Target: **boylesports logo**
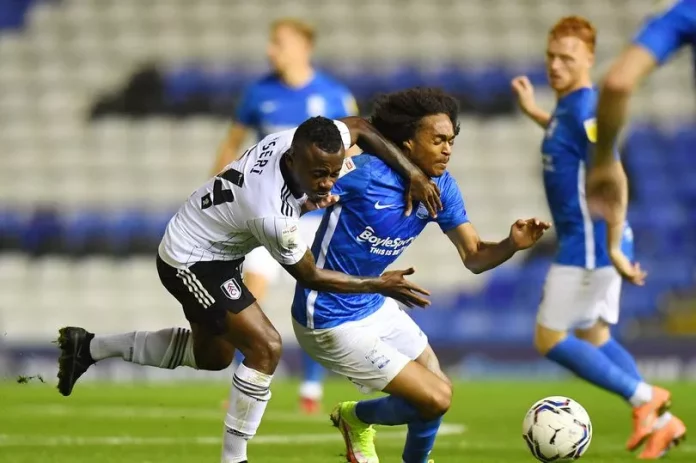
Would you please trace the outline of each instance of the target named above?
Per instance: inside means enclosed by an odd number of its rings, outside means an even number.
[[[370,244],[370,251],[372,254],[385,255],[398,255],[410,244],[415,240],[415,237],[411,237],[406,239],[389,237],[383,238],[376,235],[373,227],[367,226],[364,231],[357,236],[356,240],[361,243],[366,243]]]

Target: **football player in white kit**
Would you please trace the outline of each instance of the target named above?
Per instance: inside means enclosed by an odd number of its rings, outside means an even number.
[[[334,119],[358,115],[357,105],[349,89],[313,65],[312,59],[317,37],[316,31],[310,24],[295,18],[281,18],[271,23],[267,53],[271,71],[249,85],[242,94],[234,115],[232,124],[219,150],[212,175],[216,174],[241,154],[244,140],[252,131],[258,141],[271,133],[295,127],[310,117],[322,116]],[[265,301],[269,285],[277,282],[282,273],[282,268],[264,247],[258,247],[246,256],[243,273],[245,284],[257,300],[267,309]],[[303,381],[299,389],[301,410],[309,414],[318,413],[323,393],[322,383],[324,368],[304,353],[303,358]],[[303,215],[298,226],[304,242],[312,243],[322,217],[322,210]],[[346,152],[347,157],[360,151],[354,147]],[[243,358],[237,351],[236,361],[240,364]]]
[[[426,306],[428,292],[405,279],[413,270],[387,272],[377,277],[357,277],[317,268],[313,257],[298,231],[298,220],[302,213],[335,203],[339,199],[330,192],[343,167],[345,150],[356,143],[374,151],[410,182],[407,204],[420,200],[434,216],[442,206],[437,187],[392,144],[388,142],[365,120],[353,117],[337,121],[315,116],[297,128],[269,135],[192,194],[169,223],[158,250],[157,268],[162,284],[181,304],[191,328],[169,328],[153,332],[138,331],[113,335],[95,335],[78,326],[60,329],[58,343],[60,350],[58,388],[63,395],[70,395],[76,381],[94,363],[106,358],[119,357],[128,362],[170,369],[182,366],[205,370],[222,370],[230,366],[236,348],[244,354],[245,359],[235,372],[224,426],[222,463],[247,462],[247,441],[255,435],[271,395],[269,387],[281,353],[281,338],[244,284],[241,275],[241,266],[245,256],[253,249],[262,246],[304,287],[326,292],[379,293],[396,299],[410,306]]]

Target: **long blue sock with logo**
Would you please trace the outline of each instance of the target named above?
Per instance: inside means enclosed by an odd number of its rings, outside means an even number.
[[[410,423],[420,419],[418,410],[404,399],[393,396],[387,396],[376,399],[359,401],[355,409],[355,413],[358,419],[367,424],[390,425],[390,426]]]
[[[418,420],[408,423],[408,432],[406,442],[402,456],[403,463],[426,463],[435,443],[436,436],[442,422],[442,417],[435,420],[427,421]]]
[[[635,379],[639,381],[644,381],[633,356],[618,342],[612,338],[599,348],[610,360],[627,374],[631,375]]]
[[[568,336],[549,351],[546,357],[568,369],[583,379],[601,388],[614,393],[628,400],[633,396],[641,382],[631,375],[626,373],[606,356],[600,349],[585,341],[572,336]]]

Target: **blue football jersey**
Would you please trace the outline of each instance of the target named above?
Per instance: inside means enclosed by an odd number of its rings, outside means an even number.
[[[436,219],[432,219],[423,205],[419,205],[409,217],[404,216],[405,181],[387,165],[374,156],[363,154],[352,159],[355,166],[354,170],[343,175],[334,186],[334,193],[340,196],[339,202],[325,211],[322,222],[312,247],[312,251],[318,267],[358,276],[373,277],[380,275],[416,238],[429,222],[436,221],[444,233],[468,221],[464,203],[457,183],[448,172],[434,180],[440,189],[443,208]],[[334,327],[346,322],[365,318],[380,308],[386,298],[379,294],[336,294],[311,291],[297,284],[292,307],[293,318],[306,327],[317,329]]]
[[[333,119],[356,115],[357,109],[354,99],[348,89],[330,77],[317,71],[311,81],[302,88],[292,88],[283,83],[277,75],[273,74],[267,75],[247,88],[243,95],[235,116],[236,120],[240,123],[251,128],[256,132],[258,139],[262,139],[269,134],[293,128],[299,125],[307,119],[316,116],[322,116]]]
[[[603,220],[594,220],[589,213],[585,195],[585,175],[593,144],[596,140],[596,124],[595,113],[598,93],[592,88],[582,88],[568,95],[559,100],[546,131],[541,147],[544,185],[547,198],[559,244],[556,262],[564,265],[577,266],[591,269],[611,265],[606,244],[607,225]],[[621,248],[632,259],[632,233],[627,223]]]
[[[659,10],[647,20],[635,38],[634,43],[643,47],[649,51],[661,65],[678,50],[685,46],[689,46],[693,49],[696,45],[696,0],[662,0],[658,5]]]
[[[270,74],[262,78],[247,88],[243,95],[235,116],[237,121],[254,130],[259,140],[270,134],[296,127],[309,118],[316,116],[322,116],[332,119],[338,119],[349,116],[357,115],[358,109],[350,90],[327,75],[316,70],[313,78],[305,87],[295,88],[288,87],[276,74]],[[313,211],[309,215],[320,216],[322,211]]]

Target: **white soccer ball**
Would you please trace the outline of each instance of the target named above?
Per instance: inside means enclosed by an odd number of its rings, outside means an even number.
[[[540,461],[545,462],[574,460],[580,458],[586,451],[590,444],[592,436],[592,427],[590,418],[586,410],[577,402],[569,398],[558,396],[551,396],[543,399],[535,403],[528,411],[523,422],[523,437],[534,457]]]

